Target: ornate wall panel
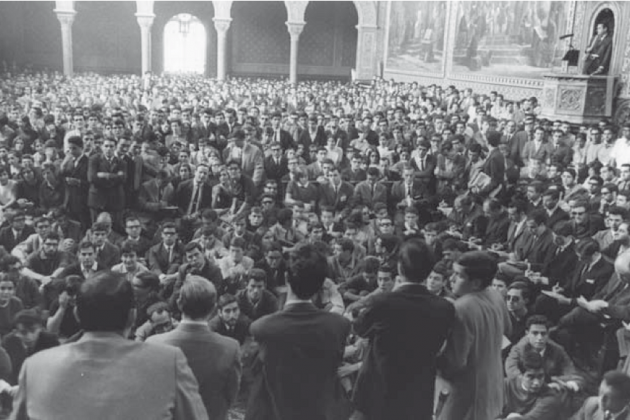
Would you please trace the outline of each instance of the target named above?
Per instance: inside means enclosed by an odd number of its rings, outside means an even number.
[[[234,2],[232,9],[233,20],[231,32],[233,37],[233,52],[232,63],[288,64],[290,59],[290,38],[285,23],[287,19],[287,12],[285,6],[282,2]]]

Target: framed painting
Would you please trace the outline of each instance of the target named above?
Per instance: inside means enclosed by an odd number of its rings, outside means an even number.
[[[388,30],[386,38],[385,55],[385,70],[391,72],[413,74],[440,78],[444,77],[446,56],[446,26],[448,5],[446,1],[429,2],[425,1],[391,1],[388,5]]]

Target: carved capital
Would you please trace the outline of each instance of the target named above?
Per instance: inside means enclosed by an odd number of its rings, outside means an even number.
[[[218,34],[226,34],[229,29],[231,24],[232,18],[213,18],[214,25],[216,30]]]
[[[62,27],[71,27],[74,21],[76,13],[76,11],[72,10],[57,10],[53,11],[56,13],[58,19],[61,24]]]
[[[155,18],[155,14],[146,15],[148,14],[136,14],[138,25],[144,30],[150,30],[153,24]]]
[[[290,35],[292,39],[296,39],[299,38],[300,34],[301,34],[306,23],[307,22],[286,22],[287,27]]]

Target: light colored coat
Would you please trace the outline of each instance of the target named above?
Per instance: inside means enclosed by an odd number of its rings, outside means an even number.
[[[184,420],[207,420],[208,416],[198,391],[197,382],[181,350],[175,348],[130,341],[115,333],[88,332],[77,342],[41,351],[26,360],[20,373],[19,389],[14,401],[11,418],[16,420],[37,419],[57,420],[80,419],[118,420],[122,419],[147,420],[163,419]]]
[[[444,352],[442,375],[449,383],[450,393],[440,414],[439,420],[477,420],[494,419],[501,414],[504,402],[504,393],[503,370],[501,354],[503,336],[510,335],[511,325],[506,305],[499,293],[488,288],[483,291],[464,295],[455,301],[456,318],[454,327]]]

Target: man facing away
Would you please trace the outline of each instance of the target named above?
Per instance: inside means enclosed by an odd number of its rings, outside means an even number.
[[[14,401],[11,419],[89,419],[110,420],[129,419],[140,420],[159,419],[206,420],[208,416],[198,391],[198,385],[182,351],[173,347],[152,345],[128,340],[125,337],[134,322],[135,315],[132,285],[125,278],[110,272],[101,272],[91,277],[81,285],[77,298],[76,314],[85,333],[78,342],[42,351],[26,360],[20,373],[18,392]]]
[[[199,384],[199,391],[210,418],[220,420],[226,419],[228,409],[236,397],[238,391],[241,369],[239,350],[239,343],[235,340],[211,331],[208,325],[208,321],[215,308],[217,295],[214,285],[202,277],[193,275],[188,277],[181,288],[177,304],[182,314],[182,321],[175,330],[150,337],[146,342],[175,346],[182,350]]]
[[[292,250],[288,278],[288,292],[286,304],[282,311],[263,317],[253,323],[249,329],[261,348],[254,368],[255,378],[245,420],[325,420],[333,417],[338,396],[341,391],[337,370],[341,364],[346,340],[350,327],[349,321],[339,315],[317,309],[310,300],[322,288],[326,275],[326,257],[311,244],[301,242]]]
[[[430,274],[433,263],[432,253],[427,245],[418,239],[411,239],[402,244],[399,254],[398,267],[399,276],[393,291],[376,296],[357,319],[354,325],[355,332],[360,336],[369,339],[369,348],[358,377],[353,398],[357,412],[353,418],[360,419],[362,413],[368,420],[382,420],[391,419],[406,420],[432,418],[434,389],[436,373],[436,358],[455,320],[454,306],[448,301],[433,294],[422,284]]]

